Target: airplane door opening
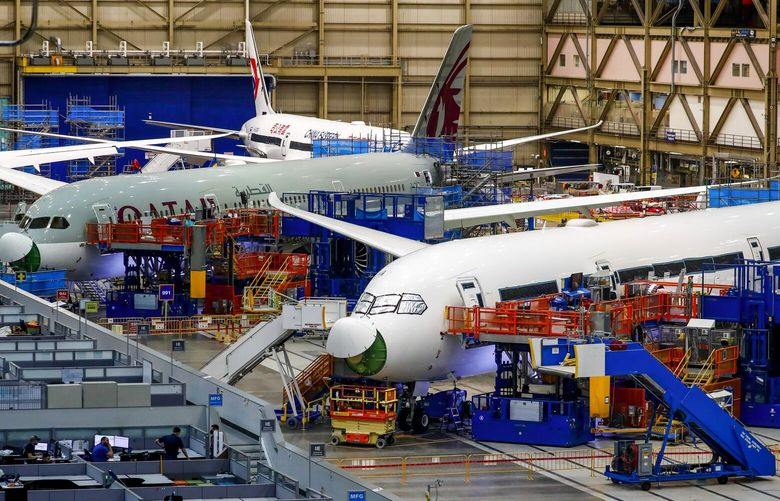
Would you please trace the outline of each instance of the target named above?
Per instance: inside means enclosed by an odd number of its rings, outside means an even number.
[[[206,208],[211,209],[214,217],[218,216],[220,212],[220,207],[218,199],[216,195],[210,193],[203,195],[203,199],[206,204]]]
[[[764,261],[764,251],[762,246],[760,242],[757,237],[748,237],[747,240],[749,244],[751,253],[754,260],[759,261]]]
[[[470,307],[476,306],[483,307],[484,303],[483,294],[480,286],[476,278],[472,277],[457,278],[456,285],[465,306]]]
[[[282,158],[285,158],[288,152],[289,142],[289,133],[285,135],[286,136],[282,139],[281,148],[281,154]]]
[[[96,221],[98,224],[98,237],[102,240],[108,237],[109,229],[106,225],[116,223],[117,219],[117,215],[111,206],[105,203],[95,204],[92,207],[96,217]]]

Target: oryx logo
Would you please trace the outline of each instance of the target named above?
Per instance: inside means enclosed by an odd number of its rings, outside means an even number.
[[[426,132],[427,137],[454,136],[457,132],[462,97],[461,93],[465,82],[465,70],[468,60],[469,41],[457,57],[441,87],[434,102],[428,121]]]

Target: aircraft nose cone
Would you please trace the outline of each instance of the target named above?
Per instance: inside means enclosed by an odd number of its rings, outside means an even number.
[[[22,234],[13,232],[4,234],[0,238],[0,262],[10,263],[15,262],[26,257],[33,248],[34,244],[33,240]]]
[[[327,352],[338,358],[349,358],[362,354],[371,347],[377,336],[377,330],[369,323],[361,318],[350,316],[337,320],[332,327],[328,336],[326,347]]]

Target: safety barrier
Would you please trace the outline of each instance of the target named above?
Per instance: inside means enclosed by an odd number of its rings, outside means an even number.
[[[684,294],[653,294],[592,304],[590,311],[582,312],[569,310],[559,311],[548,309],[550,295],[528,301],[506,302],[500,303],[494,308],[448,306],[445,313],[448,324],[448,332],[452,334],[465,334],[477,341],[482,334],[555,337],[587,335],[596,330],[591,324],[591,320],[597,320],[596,315],[607,315],[609,331],[615,337],[629,337],[635,325],[645,322],[689,318],[692,312],[696,311],[697,297]],[[596,322],[602,326],[606,322]]]
[[[214,335],[220,342],[231,342],[259,323],[270,319],[273,315],[259,314],[243,314],[241,315],[199,315],[188,317],[149,317],[105,318],[98,319],[97,323],[104,327],[111,329],[113,325],[122,325],[122,334],[134,336],[139,334],[139,325],[145,325],[149,326],[148,334],[154,335],[208,333]]]
[[[171,224],[173,218],[182,221],[191,221],[191,214],[173,215],[169,218],[159,217],[154,219],[149,223],[143,223],[138,219],[129,222],[109,223],[88,223],[86,227],[88,244],[110,246],[114,244],[152,244],[190,246],[192,238],[192,224]],[[226,238],[233,238],[241,236],[259,236],[266,235],[278,237],[279,217],[276,212],[256,209],[241,209],[228,212],[222,219],[202,221],[196,224],[206,226],[206,245],[223,243]]]
[[[454,454],[380,457],[334,458],[326,460],[332,464],[364,479],[388,478],[399,478],[402,485],[407,485],[410,478],[419,477],[462,477],[466,484],[470,483],[473,477],[502,474],[525,474],[530,481],[539,473],[578,470],[586,470],[592,478],[601,474],[612,461],[613,457],[611,450],[589,449],[580,449],[558,450],[546,452]],[[667,446],[664,452],[665,463],[706,463],[712,460],[712,452],[708,449],[699,449],[688,446]],[[770,447],[776,458],[780,472],[780,447],[776,444]],[[653,461],[655,461],[658,450],[653,450]]]

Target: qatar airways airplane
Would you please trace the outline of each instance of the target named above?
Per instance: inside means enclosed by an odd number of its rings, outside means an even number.
[[[351,315],[335,322],[328,336],[326,350],[335,357],[345,359],[349,368],[361,376],[401,383],[429,382],[453,377],[457,378],[495,370],[492,347],[466,348],[459,336],[446,335],[447,325],[443,313],[447,306],[493,306],[498,302],[558,292],[561,280],[577,273],[610,275],[613,285],[654,274],[661,277],[700,272],[704,263],[732,263],[741,258],[761,260],[780,257],[780,201],[599,224],[587,219],[571,220],[565,228],[514,233],[450,241],[435,246],[321,216],[284,204],[274,193],[268,198],[273,207],[398,257],[371,279]],[[703,186],[634,193],[445,211],[445,227],[449,227],[603,206],[610,197],[612,203],[639,199],[702,193]],[[708,282],[731,278],[733,269],[708,276]]]
[[[151,124],[180,129],[202,130],[228,134],[241,140],[249,153],[257,157],[279,160],[292,160],[312,157],[312,141],[319,139],[357,139],[373,141],[385,146],[387,151],[394,151],[399,149],[413,137],[407,132],[394,129],[370,126],[362,122],[344,122],[284,113],[276,113],[272,108],[268,91],[259,59],[252,26],[250,20],[245,20],[245,35],[253,86],[253,93],[256,116],[244,123],[239,130],[220,129],[206,126],[150,120],[145,121]],[[467,57],[468,45],[466,45],[455,63],[465,66]],[[440,136],[432,130],[430,137]]]

